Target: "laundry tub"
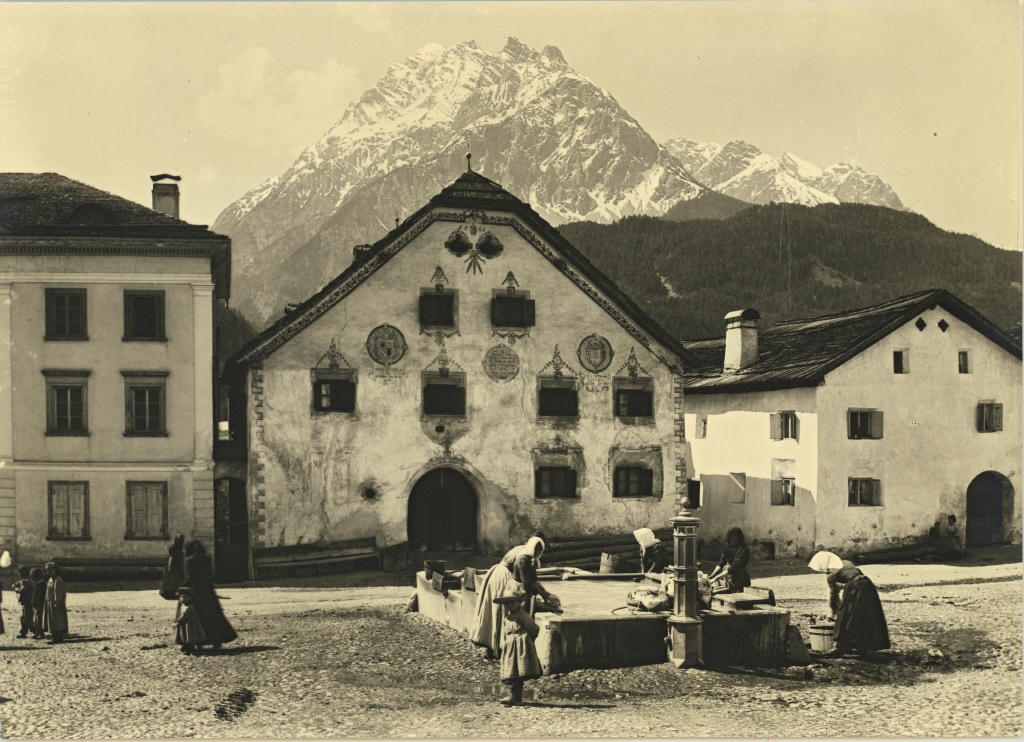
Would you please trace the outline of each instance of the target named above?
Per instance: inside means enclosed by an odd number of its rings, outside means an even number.
[[[818,624],[810,627],[808,631],[810,638],[811,650],[817,652],[826,653],[831,652],[834,648],[834,640],[835,624]]]

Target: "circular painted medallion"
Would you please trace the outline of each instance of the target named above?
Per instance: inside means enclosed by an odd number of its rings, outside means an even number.
[[[519,371],[519,359],[514,350],[505,345],[495,345],[487,351],[483,360],[483,365],[486,373],[493,381],[508,381],[516,377]]]
[[[366,342],[366,347],[369,355],[376,362],[386,366],[396,363],[404,356],[407,347],[403,334],[395,327],[385,323],[371,331]]]
[[[578,348],[578,357],[581,364],[585,369],[593,373],[598,373],[604,370],[610,365],[613,355],[613,351],[608,340],[601,336],[593,334],[583,339]]]

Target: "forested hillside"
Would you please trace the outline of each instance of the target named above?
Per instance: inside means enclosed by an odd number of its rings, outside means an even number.
[[[918,214],[859,204],[825,204],[813,207],[773,204],[749,207],[728,218],[676,222],[650,217],[629,217],[609,225],[586,222],[563,225],[559,231],[668,330],[684,340],[723,335],[723,315],[736,308],[753,307],[761,311],[763,328],[779,320],[812,316],[858,307],[927,288],[946,288],[1011,332],[1021,317],[1021,253],[998,249],[974,237],[942,231]]]

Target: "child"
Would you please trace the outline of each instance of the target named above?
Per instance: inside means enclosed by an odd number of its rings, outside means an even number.
[[[19,571],[20,579],[14,587],[18,595],[18,602],[21,607],[21,629],[16,638],[26,638],[33,625],[33,613],[32,602],[34,590],[34,584],[30,577],[30,568],[22,566]]]
[[[500,701],[507,706],[521,705],[524,681],[540,677],[543,674],[533,640],[539,635],[539,628],[526,608],[529,598],[522,584],[513,579],[509,581],[501,597],[495,598],[494,602],[502,604],[501,671],[501,681],[510,686],[510,695]]]
[[[186,654],[191,654],[199,649],[200,645],[207,641],[207,637],[201,625],[195,605],[195,594],[190,588],[184,587],[178,590],[179,598],[178,615],[175,621],[176,627],[176,643],[181,645],[181,651]]]
[[[30,570],[30,577],[33,583],[32,604],[32,613],[33,619],[32,626],[34,639],[43,639],[44,635],[43,631],[45,598],[46,590],[46,578],[42,569],[37,567]]]
[[[46,571],[49,576],[49,580],[46,584],[43,615],[43,629],[51,634],[50,643],[54,644],[61,643],[68,632],[68,618],[66,606],[66,593],[59,565],[51,560],[46,566]]]

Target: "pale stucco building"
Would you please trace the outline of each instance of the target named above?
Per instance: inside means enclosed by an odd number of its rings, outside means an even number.
[[[698,361],[686,374],[686,427],[692,458],[691,490],[708,537],[720,537],[733,525],[779,554],[807,553],[821,546],[845,553],[905,544],[924,537],[941,514],[955,514],[969,545],[1021,540],[1021,350],[1017,344],[991,322],[948,292],[933,289],[855,311],[779,324],[759,333],[756,310],[729,313],[725,338],[685,343]]]
[[[247,495],[253,549],[367,539],[379,549],[409,545],[410,550],[502,549],[540,527],[551,537],[622,532],[645,526],[664,527],[675,512],[686,483],[682,375],[689,354],[528,206],[485,177],[469,170],[374,245],[356,247],[354,263],[315,295],[288,312],[236,354],[230,426],[238,460],[218,457],[218,475],[232,476]]]
[[[178,189],[175,182],[154,182],[154,207],[169,213],[150,209],[57,174],[0,173],[0,550],[10,549],[17,562],[30,565],[56,556],[66,565],[136,565],[165,558],[168,538],[179,532],[214,546],[213,439],[214,301],[229,296],[230,240],[177,219]]]

